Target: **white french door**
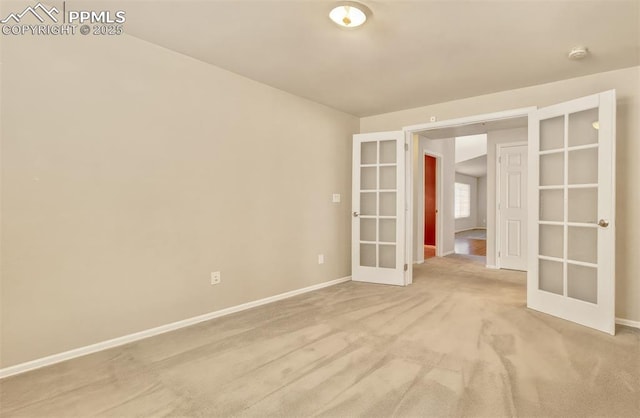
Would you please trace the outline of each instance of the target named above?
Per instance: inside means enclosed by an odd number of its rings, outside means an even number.
[[[609,333],[615,334],[615,90],[532,111],[529,121],[529,265],[527,285],[527,304],[530,308]]]
[[[400,131],[353,135],[352,238],[352,280],[393,285],[405,285],[404,275],[405,269],[404,259],[405,229],[405,211],[404,204],[405,182],[405,158],[404,133]]]

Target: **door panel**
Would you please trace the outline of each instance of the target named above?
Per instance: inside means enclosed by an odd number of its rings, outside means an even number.
[[[425,162],[424,166],[425,176],[425,182],[424,199],[425,205],[424,212],[425,222],[424,245],[436,245],[436,214],[437,210],[436,193],[436,169],[437,159],[431,156],[425,155]]]
[[[405,285],[404,262],[405,239],[404,180],[405,174],[404,133],[400,131],[353,135],[353,201],[352,236],[352,280],[357,281],[398,285]]]
[[[500,234],[500,244],[498,262],[500,268],[527,271],[527,145],[516,145],[514,146],[504,146],[500,148],[499,161],[500,206],[499,210],[500,218],[499,228]]]
[[[615,218],[615,90],[533,111],[529,121],[530,209],[530,257],[532,261],[528,276],[527,302],[529,307],[609,333],[615,334]]]

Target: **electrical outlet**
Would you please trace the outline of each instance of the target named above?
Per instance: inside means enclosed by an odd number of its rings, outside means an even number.
[[[218,272],[212,272],[211,275],[211,285],[213,285],[220,284],[221,280],[221,274],[218,270]]]
[[[324,264],[324,256],[323,254],[319,254],[318,257],[318,264]]]

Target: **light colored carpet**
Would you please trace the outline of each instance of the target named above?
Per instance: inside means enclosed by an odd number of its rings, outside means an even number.
[[[350,282],[202,324],[0,381],[0,411],[3,417],[20,416],[210,416],[371,416],[483,416],[640,417],[640,332],[620,326],[616,337],[525,309],[525,273],[488,270],[461,257],[432,258],[415,269],[415,284],[405,288]]]

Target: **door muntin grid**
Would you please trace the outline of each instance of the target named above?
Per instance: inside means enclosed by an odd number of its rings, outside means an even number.
[[[598,186],[598,161],[599,133],[594,122],[598,121],[598,107],[539,120],[540,139],[538,153],[539,165],[538,278],[538,289],[588,303],[597,304],[598,284]]]
[[[397,205],[398,181],[398,141],[393,138],[373,141],[365,141],[361,142],[360,187],[360,211],[359,215],[360,229],[359,243],[360,247],[360,255],[359,266],[366,267],[396,269],[398,264],[397,255],[397,224],[398,220]]]

